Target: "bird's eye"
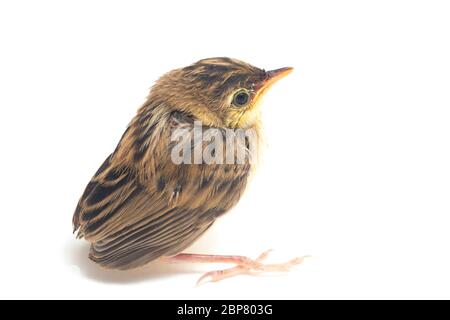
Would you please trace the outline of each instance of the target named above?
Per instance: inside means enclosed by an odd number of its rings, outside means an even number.
[[[250,99],[248,92],[244,90],[241,90],[236,93],[235,94],[233,98],[233,105],[237,106],[238,107],[242,107],[246,105],[249,101],[249,97]]]

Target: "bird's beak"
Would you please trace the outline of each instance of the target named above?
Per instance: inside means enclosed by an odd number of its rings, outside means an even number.
[[[277,69],[269,71],[266,72],[267,75],[265,79],[259,83],[257,90],[258,91],[265,91],[269,88],[276,82],[282,78],[283,78],[289,74],[293,71],[293,67],[285,67],[283,68]]]

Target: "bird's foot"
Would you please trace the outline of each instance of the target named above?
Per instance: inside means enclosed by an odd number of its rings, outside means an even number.
[[[284,272],[289,271],[292,267],[301,263],[307,256],[295,258],[285,263],[267,264],[262,263],[267,257],[271,250],[268,250],[261,254],[258,258],[254,260],[244,256],[226,255],[214,255],[200,254],[182,253],[174,256],[161,258],[163,262],[174,263],[183,263],[187,262],[194,263],[226,263],[233,264],[236,266],[231,268],[209,272],[205,274],[197,281],[197,285],[209,282],[216,282],[231,277],[242,274],[259,274],[267,272]]]
[[[306,256],[302,257],[298,257],[284,263],[270,264],[266,264],[262,263],[267,257],[272,250],[269,250],[262,253],[257,259],[253,260],[249,258],[245,258],[238,262],[236,266],[231,268],[220,270],[212,271],[206,273],[197,280],[197,286],[209,282],[215,282],[238,275],[247,274],[253,275],[268,272],[287,272],[294,266],[302,263]]]

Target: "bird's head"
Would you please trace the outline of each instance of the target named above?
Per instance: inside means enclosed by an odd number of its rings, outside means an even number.
[[[247,128],[259,122],[259,106],[261,98],[270,86],[279,79],[290,73],[293,68],[283,68],[270,71],[263,70],[241,61],[228,58],[210,58],[201,60],[189,66],[171,71],[161,77],[153,87],[150,94],[150,99],[177,111],[185,112],[209,126],[227,128]]]

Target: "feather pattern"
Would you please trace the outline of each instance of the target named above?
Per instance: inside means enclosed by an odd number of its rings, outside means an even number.
[[[130,124],[114,153],[108,157],[89,183],[78,204],[73,219],[74,228],[78,231],[78,237],[86,239],[92,243],[90,254],[91,259],[104,267],[118,269],[128,269],[138,267],[160,257],[173,255],[183,250],[190,245],[211,226],[215,219],[236,204],[246,185],[251,164],[201,164],[197,165],[185,164],[175,165],[170,158],[171,143],[170,134],[174,128],[192,127],[193,119],[189,116],[178,112],[166,113],[156,107],[149,110],[145,108],[146,115],[139,114]],[[136,139],[142,140],[136,144]]]
[[[259,138],[259,114],[258,101],[260,96],[254,88],[260,88],[268,78],[268,72],[240,61],[227,58],[211,58],[202,60],[188,67],[173,70],[161,77],[151,89],[149,97],[128,126],[114,152],[107,158],[88,184],[76,208],[73,218],[74,231],[78,238],[84,238],[91,243],[90,258],[103,267],[123,270],[139,267],[160,257],[175,255],[189,246],[211,226],[217,218],[226,212],[236,204],[244,191],[252,166],[248,156],[243,163],[229,164],[175,164],[171,158],[171,152],[176,142],[171,140],[174,129],[192,129],[196,120],[200,120],[205,129],[214,128],[222,131],[235,128],[254,129]],[[235,92],[243,87],[249,95],[248,105],[237,108],[231,106]],[[234,145],[235,152],[249,153],[247,142]],[[222,134],[222,145],[227,147],[226,134]],[[195,143],[190,146],[191,155],[196,147]],[[193,130],[188,130],[189,134],[193,135]]]

